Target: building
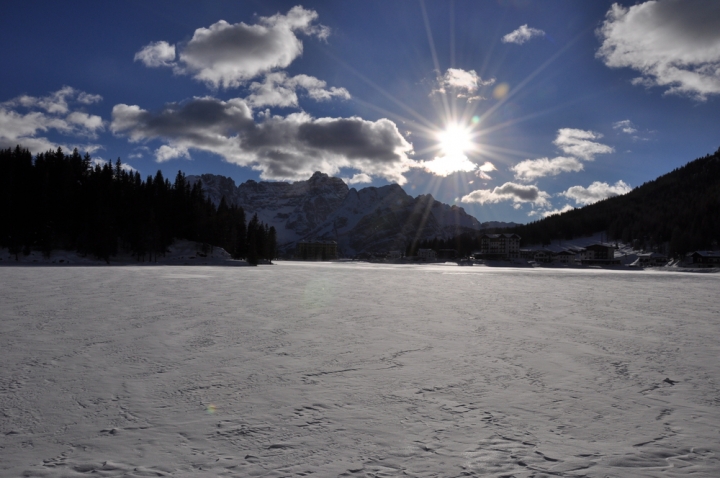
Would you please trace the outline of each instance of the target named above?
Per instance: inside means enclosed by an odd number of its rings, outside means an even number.
[[[519,249],[519,256],[521,259],[530,260],[534,260],[534,256],[536,251],[533,249]],[[472,253],[475,254],[477,253]]]
[[[597,243],[585,247],[584,256],[581,262],[584,265],[613,265],[620,264],[620,260],[614,258],[615,249],[612,245]]]
[[[694,265],[699,265],[713,267],[720,267],[720,251],[694,251],[696,252],[689,253],[686,257],[685,262],[688,262]]]
[[[491,259],[512,259],[519,258],[519,251],[520,237],[516,234],[484,234],[480,236],[480,255],[476,258]]]
[[[296,246],[295,259],[299,260],[316,261],[326,261],[338,259],[337,248],[337,243],[334,241],[300,241]]]
[[[538,263],[551,263],[554,258],[554,254],[552,251],[544,249],[534,250],[533,260]]]
[[[434,250],[430,249],[420,249],[417,251],[417,255],[421,260],[428,261],[435,261],[436,259],[436,254]]]
[[[576,260],[576,252],[568,250],[564,250],[555,254],[554,259],[556,262],[564,264],[574,264]]]
[[[442,259],[455,260],[458,256],[457,250],[453,249],[440,249],[437,251],[437,255],[438,259]]]
[[[643,266],[663,266],[667,264],[668,260],[666,255],[655,252],[648,253],[644,253],[638,254],[638,265]]]

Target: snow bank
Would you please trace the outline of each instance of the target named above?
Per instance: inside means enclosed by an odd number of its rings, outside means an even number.
[[[158,256],[150,255],[140,259],[128,253],[120,253],[110,258],[110,264],[121,265],[154,264],[177,265],[219,265],[242,266],[249,265],[244,261],[233,260],[228,252],[219,247],[213,247],[192,241],[184,240],[176,240],[168,249],[167,254]],[[55,264],[60,265],[105,265],[106,261],[94,257],[90,255],[84,256],[72,251],[54,250],[48,258],[38,251],[32,251],[26,256],[21,253],[16,256],[9,253],[7,248],[1,248],[0,253],[0,265],[30,265],[34,264],[41,265]]]

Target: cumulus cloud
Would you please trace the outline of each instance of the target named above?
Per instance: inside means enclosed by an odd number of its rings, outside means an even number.
[[[102,167],[106,164],[114,165],[115,163],[113,161],[109,161],[99,157],[95,157],[91,159],[91,164],[93,167],[98,166]],[[121,163],[121,169],[129,173],[139,172],[137,171],[139,170],[126,163]]]
[[[568,128],[563,128],[558,131],[558,135],[556,139],[553,143],[561,149],[566,154],[581,158],[587,161],[592,161],[597,154],[605,154],[614,152],[614,148],[591,140],[603,138],[601,134],[590,131]]]
[[[190,159],[188,147],[180,145],[181,146],[175,146],[161,145],[155,152],[156,161],[160,163],[169,161],[173,159],[181,158]]]
[[[621,180],[620,180],[613,185],[603,182],[596,181],[586,188],[582,186],[574,186],[559,194],[573,200],[578,204],[588,205],[609,197],[625,194],[631,191],[631,187]]]
[[[422,161],[418,162],[417,166],[436,176],[445,177],[456,172],[469,172],[474,171],[478,168],[477,164],[471,161],[464,155],[450,155],[448,156],[440,156],[428,161]]]
[[[679,0],[648,1],[627,7],[614,3],[607,13],[605,21],[597,33],[603,43],[596,55],[609,67],[615,68],[628,67],[640,72],[642,76],[634,80],[635,84],[664,87],[668,93],[689,95],[704,101],[708,95],[720,94],[720,3],[715,0],[696,0],[690,3]]]
[[[147,45],[135,54],[134,61],[141,61],[146,67],[173,67],[176,56],[175,45],[171,45],[165,41],[157,41]]]
[[[522,161],[511,168],[515,175],[516,180],[531,181],[538,178],[548,176],[554,176],[564,172],[578,172],[583,170],[584,166],[578,158],[588,161],[594,160],[595,155],[615,152],[612,147],[593,141],[602,137],[599,133],[577,129],[567,128],[558,129],[557,136],[553,143],[568,156],[559,156],[551,159],[547,158],[529,159]]]
[[[619,129],[623,132],[629,134],[633,134],[637,132],[637,130],[634,126],[630,120],[624,120],[613,123],[613,129]]]
[[[542,30],[534,28],[529,28],[527,24],[521,26],[517,29],[512,32],[507,34],[500,40],[504,43],[512,43],[520,45],[528,41],[533,38],[538,37],[544,37],[546,33]]]
[[[65,86],[59,90],[43,97],[23,95],[0,104],[0,148],[14,147],[19,144],[34,153],[44,152],[62,146],[69,150],[69,146],[49,140],[44,134],[53,131],[66,135],[94,139],[98,132],[104,130],[104,121],[98,116],[74,109],[77,103],[84,105],[99,101],[102,97],[80,91],[68,86]],[[75,144],[78,148],[88,151],[98,150],[101,146],[90,144]]]
[[[563,213],[575,209],[572,205],[568,204],[563,207],[559,209],[547,210],[534,210],[528,213],[528,216],[540,216],[544,218],[554,215]]]
[[[366,183],[372,183],[372,177],[363,173],[359,173],[352,176],[352,178],[341,178],[347,185]]]
[[[486,173],[497,170],[491,162],[487,161],[485,163],[479,166],[475,172],[475,175],[480,178],[486,180],[491,180],[492,178]]]
[[[483,179],[491,179],[487,172],[496,170],[495,166],[487,160],[484,164],[480,165],[472,161],[467,156],[461,154],[450,154],[436,157],[428,161],[416,161],[410,164],[410,167],[423,169],[427,172],[440,177],[445,177],[457,172],[475,172],[475,175]]]
[[[245,82],[273,70],[289,66],[303,52],[303,44],[296,34],[300,33],[325,40],[329,34],[329,28],[315,23],[318,16],[315,12],[296,5],[285,15],[279,13],[270,17],[260,17],[258,24],[249,25],[242,22],[234,24],[221,20],[205,28],[198,28],[188,42],[180,48],[176,58],[176,46],[163,41],[150,43],[136,53],[135,59],[150,67],[171,66],[177,74],[188,74],[214,88],[232,88],[240,86]]]
[[[533,160],[529,159],[523,161],[510,168],[515,174],[515,178],[524,181],[531,181],[538,178],[546,176],[554,176],[564,172],[578,172],[584,169],[581,162],[575,158],[571,157],[564,157],[560,156],[552,159],[546,158],[541,158]]]
[[[518,206],[524,203],[530,203],[536,206],[543,207],[549,207],[550,203],[548,202],[549,194],[540,190],[537,186],[531,185],[523,185],[510,182],[507,182],[501,186],[485,190],[476,190],[461,198],[461,202],[466,203],[477,203],[481,204],[492,203],[496,203],[504,201],[511,201]]]
[[[275,72],[266,75],[263,82],[253,82],[249,88],[251,93],[245,100],[254,107],[268,106],[293,107],[298,107],[298,98],[296,90],[303,89],[310,98],[319,101],[325,101],[333,98],[350,99],[350,93],[344,88],[333,87],[326,89],[326,82],[311,76],[302,74],[290,78],[285,72]]]
[[[493,84],[495,79],[484,80],[473,70],[468,71],[461,69],[449,68],[444,75],[437,77],[438,86],[432,93],[445,93],[452,92],[458,98],[464,98],[469,102],[485,99],[476,94],[479,88]]]
[[[111,129],[115,134],[127,136],[133,142],[160,140],[165,144],[156,151],[156,159],[160,161],[187,156],[192,149],[211,152],[219,155],[229,162],[250,167],[261,172],[261,179],[307,179],[315,170],[335,175],[343,168],[354,169],[369,176],[376,176],[403,184],[406,180],[403,175],[413,162],[406,156],[412,152],[412,147],[402,136],[393,122],[387,119],[368,121],[357,117],[343,118],[314,118],[303,112],[282,116],[265,115],[262,122],[255,122],[250,106],[242,99],[221,100],[204,96],[179,104],[168,104],[161,111],[153,113],[134,105],[119,104],[113,108]]]
[[[44,97],[36,97],[24,95],[9,101],[5,103],[6,105],[17,106],[33,109],[41,109],[53,114],[64,114],[69,111],[68,102],[80,96],[83,104],[88,104],[101,99],[98,95],[89,95],[68,86],[63,86],[61,89]]]

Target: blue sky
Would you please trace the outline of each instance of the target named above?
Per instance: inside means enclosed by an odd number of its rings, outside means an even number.
[[[90,151],[93,157],[107,160],[119,158],[146,177],[161,169],[165,175],[215,173],[232,177],[238,183],[248,180],[300,180],[319,170],[343,178],[355,188],[399,182],[412,196],[430,193],[440,201],[459,204],[480,220],[527,222],[570,207],[578,207],[637,186],[720,147],[720,1],[579,2],[574,0],[398,1],[287,2],[283,1],[125,1],[13,2],[1,7],[0,148],[21,144],[36,153],[59,146]]]

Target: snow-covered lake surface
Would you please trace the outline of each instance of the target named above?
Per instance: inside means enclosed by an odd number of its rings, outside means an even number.
[[[283,263],[256,268],[158,266],[90,267],[2,267],[0,275],[0,476],[88,477],[93,476],[346,476],[369,477],[404,476],[720,476],[720,274],[433,266],[385,266],[366,264]]]

